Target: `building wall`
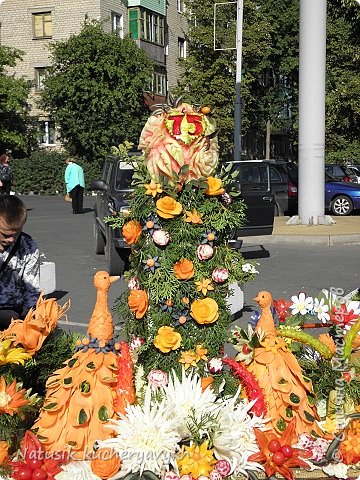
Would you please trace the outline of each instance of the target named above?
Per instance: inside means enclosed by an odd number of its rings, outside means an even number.
[[[182,76],[182,69],[178,63],[179,56],[178,43],[178,38],[186,39],[187,25],[187,20],[184,14],[178,12],[177,1],[175,0],[168,1],[167,10],[168,40],[168,44],[166,61],[168,84],[169,88],[177,85],[177,80]]]

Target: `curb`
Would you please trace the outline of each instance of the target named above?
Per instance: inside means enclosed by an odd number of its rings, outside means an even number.
[[[273,234],[268,236],[251,236],[242,238],[244,244],[248,244],[250,242],[257,244],[292,244],[315,245],[329,245],[327,246],[346,244],[360,244],[360,234],[350,234],[328,235],[305,235],[299,234],[291,235]]]

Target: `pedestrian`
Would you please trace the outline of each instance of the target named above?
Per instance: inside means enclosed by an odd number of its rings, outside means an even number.
[[[83,194],[85,186],[84,175],[83,169],[73,158],[69,158],[66,160],[67,166],[65,172],[65,178],[66,188],[67,192],[71,198],[72,204],[73,214],[80,214],[84,213],[83,208]]]
[[[0,195],[0,330],[7,328],[12,319],[24,319],[30,308],[35,307],[40,291],[40,271],[39,250],[35,241],[27,234],[22,232],[27,216],[27,211],[26,207],[20,198],[14,195]]]
[[[10,164],[10,151],[4,151],[0,156],[0,193],[10,195],[13,174],[12,173],[12,168]]]

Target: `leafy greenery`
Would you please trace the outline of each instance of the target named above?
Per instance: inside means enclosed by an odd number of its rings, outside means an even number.
[[[7,73],[7,67],[15,67],[16,63],[22,60],[22,52],[19,50],[0,45],[0,146],[0,150],[7,149],[15,150],[20,153],[28,152],[33,145],[35,140],[36,134],[33,123],[29,115],[29,107],[27,100],[30,89],[30,85],[25,79],[16,77]]]
[[[52,64],[41,100],[41,106],[51,114],[60,128],[61,138],[69,153],[91,161],[101,158],[108,154],[111,145],[115,145],[127,139],[137,141],[147,114],[143,96],[144,85],[148,83],[152,73],[152,65],[146,53],[138,47],[131,38],[120,39],[116,34],[105,33],[100,22],[86,21],[79,35],[74,35],[64,41],[56,42],[51,46]]]
[[[13,174],[14,178],[12,188],[16,193],[25,194],[32,192],[36,194],[47,195],[65,195],[66,191],[64,180],[65,164],[65,159],[69,157],[66,153],[62,152],[42,150],[36,150],[27,157],[12,160]],[[101,162],[89,162],[85,160],[78,160],[78,163],[83,167],[84,171],[86,187],[90,189],[90,184],[93,179],[100,176]]]

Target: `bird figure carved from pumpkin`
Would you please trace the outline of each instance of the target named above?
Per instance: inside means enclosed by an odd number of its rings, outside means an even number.
[[[69,360],[65,362],[63,367],[50,376],[46,384],[46,398],[38,419],[32,429],[38,436],[47,452],[64,451],[71,451],[74,458],[83,459],[85,451],[92,452],[95,440],[103,440],[112,436],[114,432],[105,426],[108,420],[112,418],[117,418],[117,390],[124,394],[133,390],[132,375],[125,371],[128,385],[122,384],[120,389],[118,374],[119,350],[126,352],[113,338],[113,328],[112,317],[108,307],[108,291],[112,282],[120,278],[111,276],[106,272],[96,272],[94,279],[94,284],[97,290],[97,299],[88,328],[88,335],[77,343],[74,354]],[[133,369],[126,357],[124,364],[129,369]],[[126,399],[135,399],[134,395],[129,394]]]
[[[304,378],[299,363],[288,347],[284,340],[278,336],[271,311],[272,297],[269,292],[261,291],[254,300],[258,302],[262,310],[256,329],[257,333],[261,331],[264,336],[259,347],[255,348],[253,360],[248,367],[249,371],[253,373],[264,393],[268,409],[268,415],[272,418],[271,422],[275,432],[280,436],[292,419],[296,417],[296,436],[306,432],[310,433],[315,432],[321,434],[316,422],[319,418],[316,411],[314,394],[311,381]]]

